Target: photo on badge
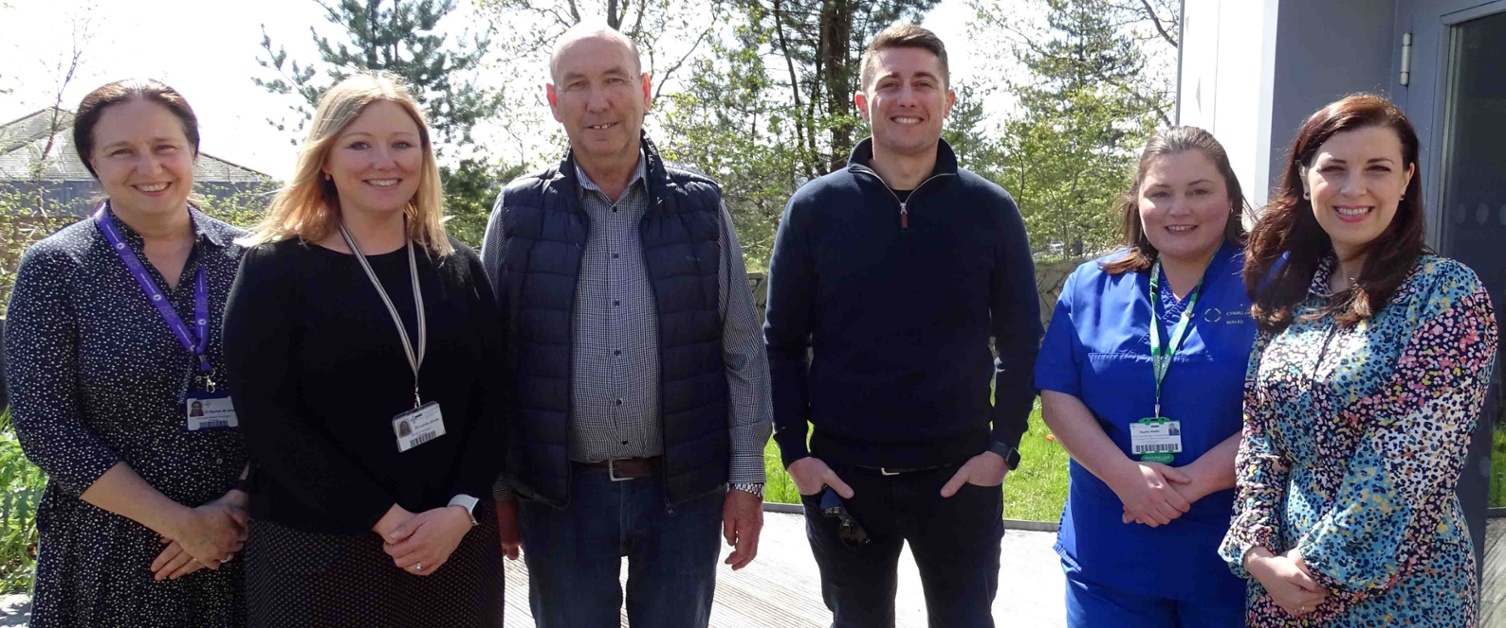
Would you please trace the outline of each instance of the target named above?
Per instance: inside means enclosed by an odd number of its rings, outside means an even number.
[[[186,429],[191,432],[232,429],[239,427],[232,399],[228,393],[214,393],[195,391],[186,395],[181,406],[184,412]]]
[[[429,402],[411,410],[403,412],[394,417],[392,423],[399,453],[405,452],[442,436],[446,433],[441,410],[437,403]]]

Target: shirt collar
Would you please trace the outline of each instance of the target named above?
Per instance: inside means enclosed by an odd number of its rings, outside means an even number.
[[[627,189],[630,189],[636,184],[642,181],[646,181],[647,171],[647,160],[645,155],[640,148],[639,156],[633,177],[628,183]],[[577,161],[574,166],[582,194],[587,190],[600,192],[601,188],[582,170]]]
[[[195,235],[196,240],[204,240],[217,247],[225,247],[227,242],[234,239],[234,234],[221,232],[218,224],[193,206],[189,204],[187,208]],[[141,236],[136,232],[124,221],[116,217],[112,208],[106,200],[106,205],[114,223],[126,239],[136,248],[140,248],[143,240]]]
[[[192,223],[197,237],[204,240],[218,247],[225,247],[228,241],[232,239],[231,234],[223,233],[219,224],[209,218],[198,209],[190,206],[189,211]]]

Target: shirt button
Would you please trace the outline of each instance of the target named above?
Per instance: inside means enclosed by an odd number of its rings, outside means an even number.
[[[223,458],[216,458],[216,464],[223,464],[224,462]]]
[[[614,252],[611,256],[614,260],[615,259],[619,258],[619,254]]]
[[[614,350],[614,352],[613,352],[615,356],[619,356],[623,353],[622,352],[619,348],[619,350]]]
[[[614,300],[613,303],[614,306],[620,306],[620,300]]]
[[[615,404],[615,405],[619,406],[623,405],[624,401],[623,399],[619,398],[618,398],[614,400]]]

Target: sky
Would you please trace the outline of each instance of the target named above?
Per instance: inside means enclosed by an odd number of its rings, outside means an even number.
[[[201,152],[278,177],[286,176],[293,168],[296,133],[279,131],[266,122],[269,117],[281,119],[293,99],[271,94],[253,83],[250,77],[275,78],[276,73],[257,64],[267,56],[261,46],[263,27],[276,45],[286,45],[290,59],[317,59],[309,29],[328,27],[315,0],[261,0],[254,2],[183,0],[0,0],[0,92],[0,124],[53,104],[58,92],[59,64],[71,55],[75,33],[81,33],[83,56],[75,76],[62,92],[62,105],[70,110],[92,89],[110,81],[133,76],[159,79],[183,93],[200,119]],[[967,8],[965,0],[943,0],[924,22],[947,42],[954,81],[966,78],[974,67],[966,33]],[[469,24],[475,17],[472,1],[462,0],[443,24]],[[553,120],[538,111],[542,126],[537,137],[543,138],[553,131]]]

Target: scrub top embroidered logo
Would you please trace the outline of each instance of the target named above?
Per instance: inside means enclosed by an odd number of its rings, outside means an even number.
[[[1241,325],[1249,322],[1250,318],[1247,310],[1230,310],[1226,311],[1215,307],[1209,307],[1204,312],[1203,317],[1205,322],[1210,323],[1217,323],[1222,322],[1229,325]]]

